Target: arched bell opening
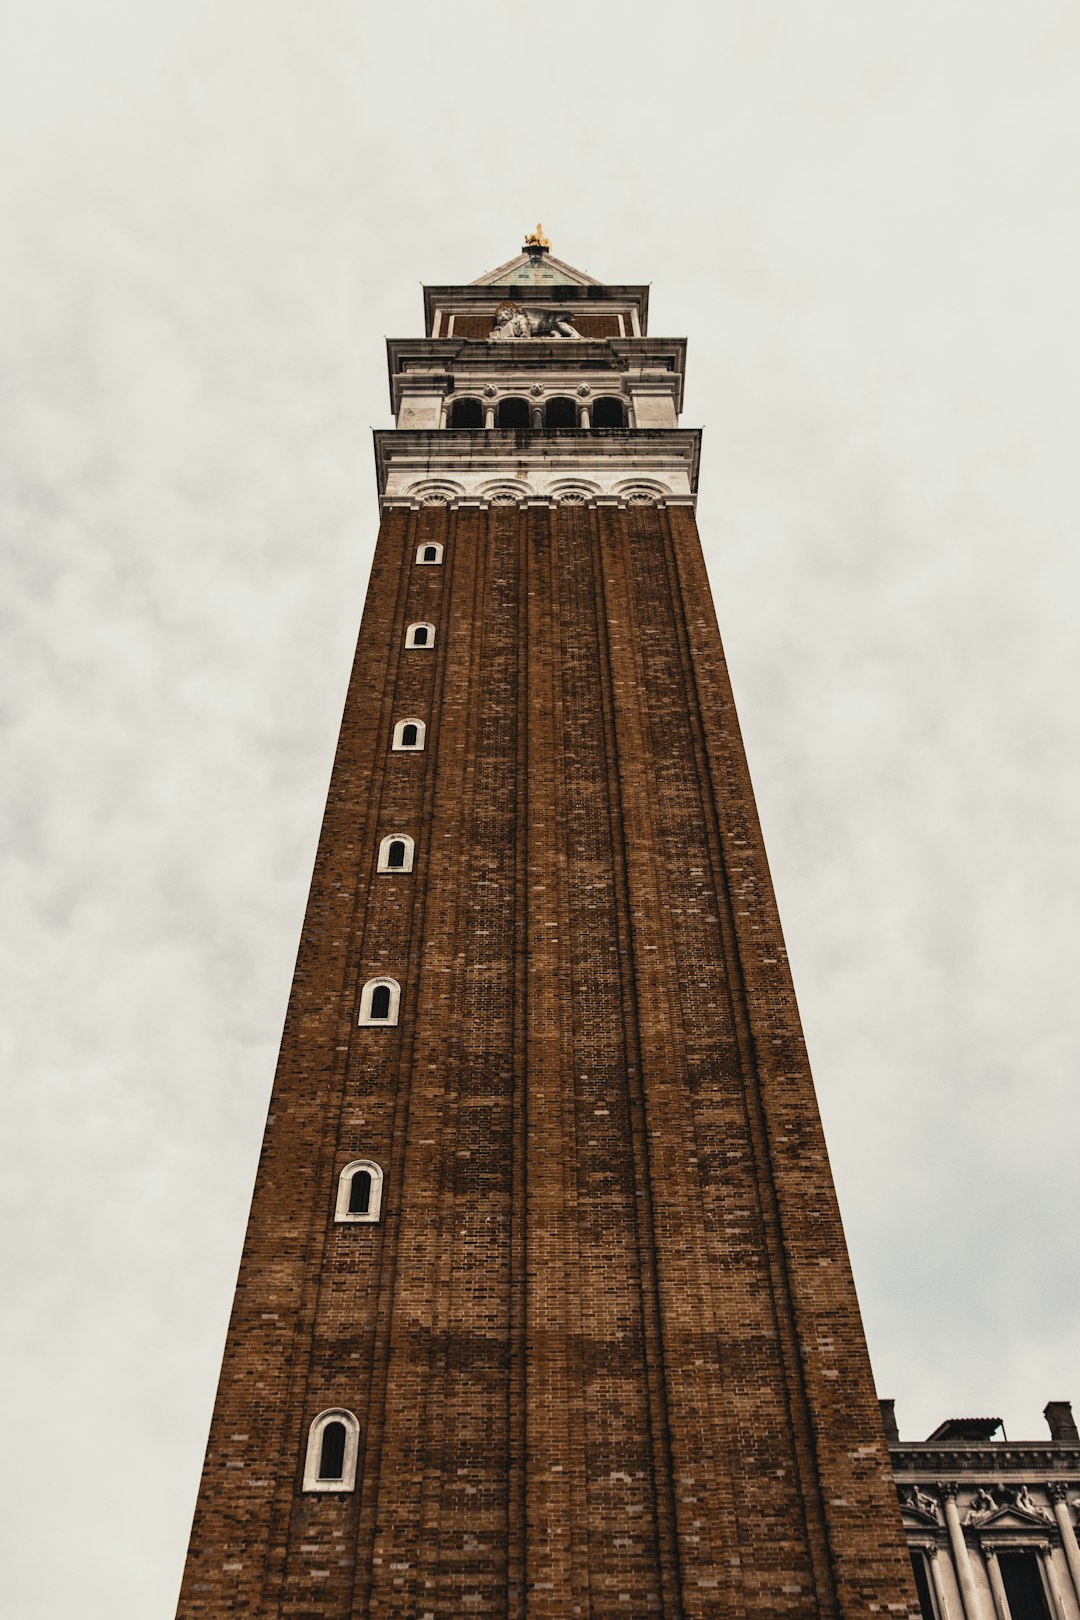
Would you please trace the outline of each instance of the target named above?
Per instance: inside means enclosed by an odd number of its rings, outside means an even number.
[[[451,429],[481,429],[483,425],[483,408],[480,399],[466,397],[454,398],[451,404],[448,424]]]
[[[625,408],[622,399],[610,396],[601,396],[594,401],[591,414],[593,427],[599,429],[617,429],[626,427]]]
[[[546,400],[544,412],[544,427],[550,430],[575,430],[578,425],[578,414],[576,402],[572,398],[564,397],[554,397]]]
[[[528,429],[530,425],[529,403],[526,399],[515,397],[500,399],[497,411],[496,422],[497,428],[511,430]]]

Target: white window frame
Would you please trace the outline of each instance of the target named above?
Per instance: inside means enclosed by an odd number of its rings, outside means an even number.
[[[346,1165],[341,1172],[339,1178],[335,1215],[335,1222],[373,1224],[380,1222],[384,1178],[382,1168],[372,1160],[358,1159]],[[351,1182],[353,1175],[360,1171],[367,1171],[371,1177],[371,1186],[368,1211],[364,1213],[350,1211]]]
[[[343,1408],[331,1408],[319,1413],[309,1426],[304,1472],[303,1491],[308,1492],[349,1492],[354,1491],[359,1453],[359,1423],[354,1413]],[[345,1426],[346,1437],[342,1476],[338,1479],[329,1480],[318,1477],[323,1433],[331,1422],[340,1422]]]
[[[365,982],[361,991],[358,1025],[364,1026],[383,1027],[397,1026],[398,1021],[401,995],[400,986],[396,980],[386,977],[376,977]],[[388,1016],[384,1018],[372,1018],[371,1013],[371,1003],[374,990],[380,986],[387,986],[390,991],[390,1002]]]
[[[424,751],[426,743],[426,726],[424,722],[416,717],[406,717],[395,724],[393,732],[392,745],[392,751],[411,752],[417,752]],[[415,725],[417,729],[417,740],[415,744],[407,744],[402,741],[404,730],[407,725]]]
[[[415,562],[419,566],[437,566],[442,564],[444,555],[444,547],[440,542],[432,541],[425,541],[417,547]],[[429,548],[434,548],[437,554],[434,558],[426,558],[423,553]]]
[[[379,843],[377,870],[379,873],[400,874],[413,872],[415,849],[414,840],[408,835],[401,833],[393,833],[385,836]],[[405,856],[402,866],[391,866],[389,862],[390,845],[395,842],[402,842],[405,847]]]
[[[436,629],[435,625],[427,621],[419,621],[409,625],[406,630],[405,645],[406,649],[415,648],[422,650],[429,650],[435,646]],[[418,644],[415,639],[415,632],[422,629],[428,631],[428,640]]]

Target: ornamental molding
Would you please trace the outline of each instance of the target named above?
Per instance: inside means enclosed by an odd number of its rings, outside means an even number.
[[[917,1485],[897,1486],[902,1514],[910,1516],[922,1523],[939,1527],[943,1522],[940,1508],[936,1499]]]
[[[487,481],[477,486],[475,494],[481,499],[497,505],[515,504],[530,497],[536,492],[526,483],[521,480],[502,478]],[[411,488],[405,491],[406,495],[412,493]]]
[[[385,510],[399,509],[417,511],[439,508],[455,511],[468,509],[483,510],[499,507],[521,506],[551,508],[562,506],[600,510],[604,509],[628,511],[646,505],[658,510],[679,507],[695,508],[694,497],[657,497],[653,500],[632,502],[615,496],[574,491],[564,491],[555,494],[502,489],[489,492],[486,496],[449,497],[440,492],[428,492],[422,498],[411,492],[381,497],[380,506]]]
[[[477,502],[494,506],[513,505],[532,500],[542,500],[566,505],[585,506],[599,503],[624,509],[631,507],[657,507],[669,504],[694,504],[692,495],[679,496],[661,481],[636,479],[606,490],[597,481],[590,479],[546,479],[544,488],[520,479],[501,478],[484,480],[471,489],[443,480],[425,478],[410,483],[383,498],[383,504],[395,504],[402,501],[411,506],[452,505]]]
[[[446,505],[464,496],[466,492],[463,485],[452,480],[427,478],[419,480],[412,486],[411,497],[418,504],[427,506]]]
[[[999,1442],[960,1448],[922,1442],[902,1442],[889,1447],[892,1470],[906,1482],[917,1475],[937,1481],[947,1478],[960,1478],[966,1482],[977,1484],[985,1480],[1005,1477],[1012,1473],[1022,1471],[1029,1475],[1068,1477],[1080,1480],[1080,1447],[1051,1442]]]
[[[963,1522],[966,1527],[982,1529],[991,1526],[995,1528],[1023,1528],[1031,1526],[1052,1526],[1055,1521],[1050,1510],[1035,1501],[1027,1485],[1023,1484],[1007,1489],[999,1484],[992,1488],[981,1486],[977,1489]]]

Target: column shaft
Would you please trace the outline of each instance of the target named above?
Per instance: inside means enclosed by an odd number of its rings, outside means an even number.
[[[1046,1585],[1049,1592],[1052,1608],[1054,1612],[1055,1620],[1066,1620],[1066,1617],[1057,1580],[1056,1572],[1053,1565],[1052,1550],[1049,1545],[1039,1548],[1040,1555],[1043,1565]]]
[[[959,1517],[955,1494],[945,1494],[943,1503],[952,1554],[960,1587],[965,1620],[980,1620],[978,1595]],[[1006,1610],[1003,1620],[1009,1620]]]
[[[1080,1605],[1080,1549],[1070,1517],[1066,1498],[1063,1496],[1054,1500],[1053,1506],[1055,1517],[1060,1533],[1073,1589],[1078,1605]]]
[[[941,1620],[950,1620],[950,1616],[941,1573],[937,1545],[930,1548],[928,1561],[935,1596]]]

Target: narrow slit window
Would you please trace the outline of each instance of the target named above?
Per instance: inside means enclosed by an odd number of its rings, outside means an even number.
[[[434,646],[435,636],[435,626],[428,622],[418,622],[408,626],[406,633],[405,644],[406,648],[425,648]]]
[[[389,1016],[390,1011],[391,995],[389,987],[385,984],[379,984],[374,987],[371,995],[370,1012],[371,1020],[376,1021],[386,1020]]]
[[[416,558],[417,563],[429,565],[442,564],[444,549],[441,543],[435,542],[429,542],[420,545],[417,549]]]

